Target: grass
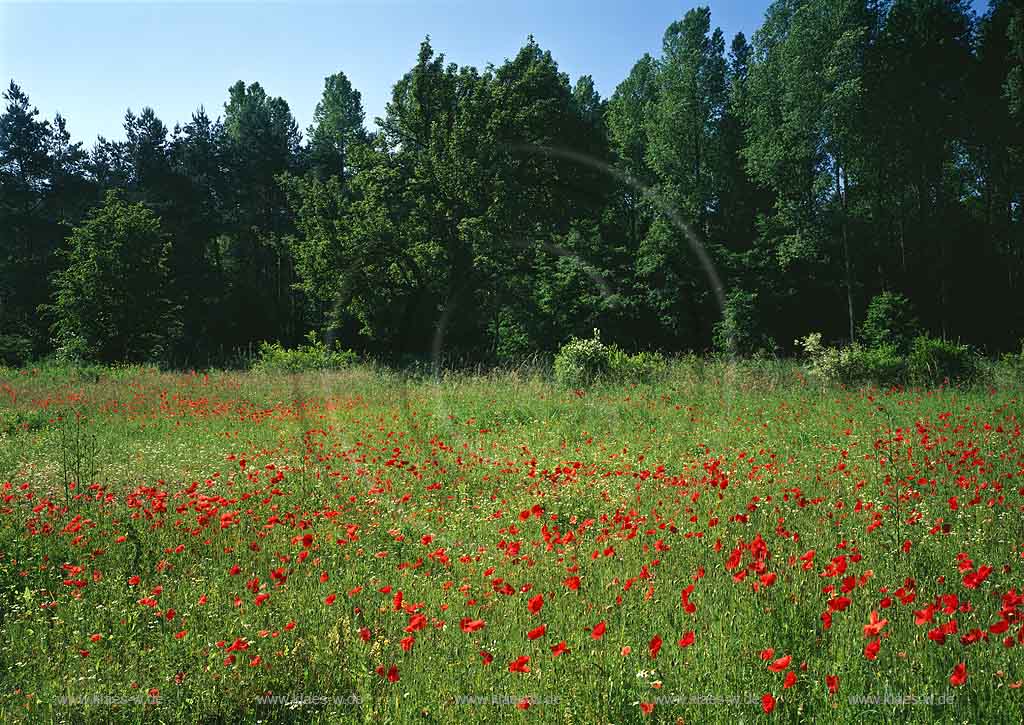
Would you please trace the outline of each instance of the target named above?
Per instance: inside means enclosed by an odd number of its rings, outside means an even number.
[[[888,722],[975,722],[1024,720],[1021,548],[1024,531],[1019,381],[1002,381],[1000,389],[848,390],[818,386],[793,363],[728,364],[677,361],[656,385],[561,391],[540,371],[412,377],[365,366],[323,374],[167,373],[144,367],[0,371],[0,671],[0,720],[51,722],[641,722]],[[888,622],[872,637],[863,632],[874,614]],[[961,662],[968,678],[961,685],[949,680]],[[879,652],[869,660],[864,648],[877,639]],[[521,656],[530,672],[509,671]],[[957,626],[940,645],[937,630]],[[907,695],[927,702],[891,704]]]

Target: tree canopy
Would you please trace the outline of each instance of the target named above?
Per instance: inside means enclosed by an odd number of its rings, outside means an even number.
[[[175,365],[221,363],[264,340],[298,344],[310,332],[392,361],[445,353],[476,361],[500,361],[549,350],[598,326],[605,339],[631,351],[790,350],[794,338],[815,330],[834,340],[854,340],[874,327],[865,320],[888,299],[907,300],[925,330],[994,352],[1019,347],[1024,311],[1018,302],[1024,286],[1024,3],[997,0],[978,18],[965,0],[776,0],[753,36],[724,37],[707,6],[688,10],[666,28],[660,53],[641,57],[607,99],[589,75],[571,79],[531,36],[513,57],[482,68],[457,66],[425,38],[373,129],[367,128],[361,95],[341,69],[327,76],[304,137],[287,102],[255,82],[236,82],[218,113],[201,109],[171,128],[148,106],[124,114],[124,140],[75,143],[64,118],[43,119],[13,79],[6,90],[0,128],[0,362],[17,363],[56,352],[101,360],[155,359]]]

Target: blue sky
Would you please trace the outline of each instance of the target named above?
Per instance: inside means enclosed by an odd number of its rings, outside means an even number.
[[[737,30],[750,36],[760,23],[769,0],[720,0],[707,3],[657,0],[339,0],[335,2],[122,3],[10,3],[0,0],[0,83],[14,78],[48,119],[58,111],[66,117],[73,137],[90,147],[98,134],[121,139],[124,110],[151,106],[168,127],[187,121],[198,106],[204,105],[211,116],[221,115],[229,86],[237,80],[259,81],[270,94],[286,98],[303,131],[309,124],[326,76],[342,69],[363,96],[368,126],[383,112],[393,83],[413,65],[420,40],[429,33],[435,48],[460,65],[497,64],[516,53],[530,32],[572,78],[591,73],[601,94],[607,97],[644,52],[658,53],[664,28],[696,4],[710,4],[713,24],[722,27],[728,42]],[[974,7],[980,12],[987,0],[975,0]]]

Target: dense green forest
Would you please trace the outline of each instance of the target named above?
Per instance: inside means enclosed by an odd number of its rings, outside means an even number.
[[[359,94],[342,71],[328,77],[310,129],[300,130],[287,103],[252,81],[230,86],[222,114],[200,109],[172,130],[148,108],[124,116],[125,141],[73,142],[68,119],[41,119],[26,90],[10,81],[0,130],[0,362],[14,364],[51,355],[103,361],[146,360],[189,366],[222,363],[264,339],[298,344],[309,332],[385,360],[400,361],[437,352],[488,363],[553,349],[599,327],[604,339],[628,350],[705,351],[731,343],[739,352],[791,352],[795,338],[816,330],[835,342],[859,338],[870,301],[884,291],[906,296],[926,331],[991,353],[1018,348],[1024,326],[1024,1],[994,0],[982,17],[957,0],[777,0],[752,38],[725,38],[706,8],[692,9],[666,29],[661,54],[641,57],[609,98],[600,98],[589,75],[571,80],[531,37],[514,58],[480,69],[454,65],[426,39],[394,89],[384,117],[368,125]]]

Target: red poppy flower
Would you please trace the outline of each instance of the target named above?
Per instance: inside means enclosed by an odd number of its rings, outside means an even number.
[[[878,635],[888,622],[888,619],[880,619],[877,611],[873,609],[870,615],[870,623],[863,627],[864,637],[874,637]]]
[[[983,565],[975,572],[968,572],[963,578],[963,585],[970,589],[975,589],[987,578],[992,571],[992,567],[987,565]]]
[[[827,604],[829,611],[842,611],[849,607],[852,601],[849,597],[841,596],[829,600]]]
[[[880,639],[875,639],[867,644],[864,650],[864,656],[869,660],[875,660],[880,649]]]
[[[460,629],[466,633],[471,633],[483,628],[486,624],[484,620],[480,619],[471,619],[467,617],[460,620]]]
[[[662,646],[663,641],[661,637],[656,634],[651,640],[649,644],[649,652],[651,657],[654,658],[656,657]]]
[[[326,597],[324,601],[327,606],[333,605],[336,599],[336,595],[332,593]]]
[[[639,705],[641,711],[645,716],[650,715],[653,711],[655,707],[655,703],[650,703],[641,702]]]
[[[403,629],[407,633],[412,633],[423,629],[427,623],[427,617],[421,614],[415,614],[410,617],[409,624]]]
[[[573,591],[578,591],[581,581],[579,576],[572,576],[565,579],[563,583],[569,589]]]
[[[528,609],[531,614],[536,615],[540,611],[544,603],[543,595],[539,594],[531,598],[528,602]]]
[[[774,697],[771,693],[766,693],[761,700],[761,704],[762,708],[765,713],[771,713],[774,709],[776,705],[776,701]]]
[[[826,684],[828,689],[831,694],[835,694],[838,690],[839,684],[839,680],[838,676],[832,675],[826,675]]]
[[[387,673],[387,680],[392,683],[399,681],[399,672],[397,666],[393,664],[390,668]]]
[[[531,671],[527,664],[530,660],[530,657],[524,655],[511,662],[508,667],[508,672],[528,673]]]
[[[789,665],[792,659],[792,655],[786,655],[777,659],[770,664],[768,666],[769,671],[776,672],[780,672],[786,669]]]
[[[529,640],[534,640],[542,636],[546,633],[546,625],[543,624],[529,631],[527,634]]]
[[[949,679],[950,684],[955,687],[963,686],[967,679],[967,671],[964,663],[957,663],[954,667]]]
[[[486,651],[482,650],[480,653],[484,666],[491,664],[493,660],[493,655]]]
[[[550,648],[554,657],[557,657],[565,653],[569,652],[567,647],[567,643],[563,640],[558,644]]]
[[[679,639],[678,644],[681,647],[687,647],[693,645],[695,639],[695,635],[694,631],[690,631],[686,633]]]
[[[789,671],[786,675],[783,686],[784,689],[788,689],[795,685],[797,681],[797,677],[793,671]]]
[[[601,639],[605,633],[606,629],[606,622],[603,620],[592,629],[591,638],[597,640]]]

